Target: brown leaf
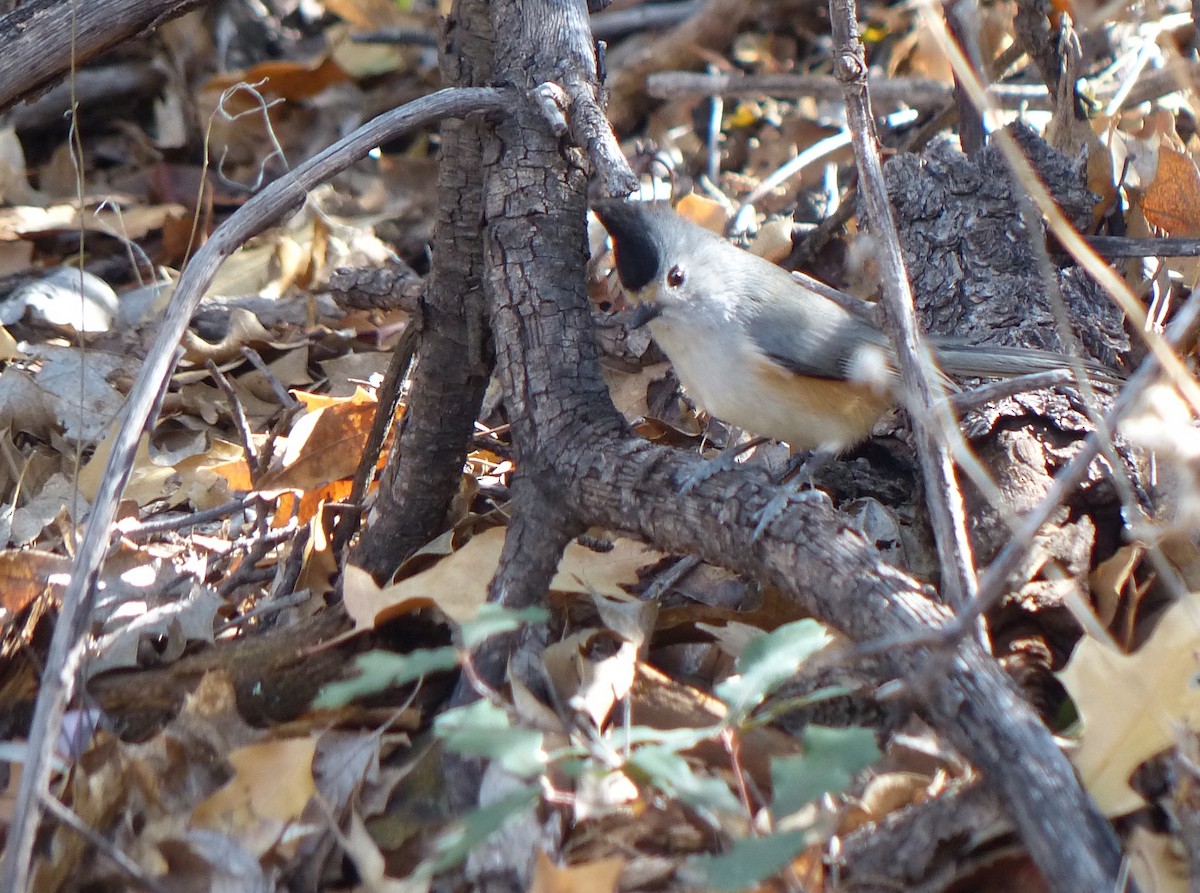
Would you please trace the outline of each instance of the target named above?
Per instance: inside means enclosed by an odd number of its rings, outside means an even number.
[[[505,535],[505,528],[493,528],[481,533],[427,570],[389,586],[380,593],[380,621],[434,603],[454,621],[464,622],[474,618],[479,608],[486,600],[488,585],[496,570]],[[632,540],[618,539],[612,550],[602,554],[575,543],[568,545],[551,585],[551,591],[583,595],[595,592],[622,594],[623,587],[636,585],[638,569],[659,559],[660,554]]]
[[[578,865],[559,867],[543,852],[539,851],[533,877],[529,889],[530,893],[615,893],[620,875],[625,863],[624,858],[612,857]]]
[[[6,550],[0,553],[0,607],[5,613],[3,619],[5,624],[9,623],[35,599],[45,594],[60,597],[71,567],[70,560],[50,553],[33,550]]]
[[[317,738],[305,737],[262,742],[239,748],[226,757],[235,769],[235,776],[227,785],[206,799],[192,813],[192,825],[223,831],[238,840],[244,847],[261,856],[275,848],[287,827],[299,822],[303,810],[316,791],[312,767]]]
[[[1200,721],[1200,691],[1194,683],[1200,646],[1200,599],[1192,595],[1174,604],[1159,620],[1150,638],[1133,654],[1121,654],[1109,644],[1085,635],[1074,651],[1066,668],[1058,675],[1078,709],[1083,727],[1080,745],[1071,755],[1086,787],[1100,809],[1110,816],[1126,814],[1144,805],[1144,799],[1129,786],[1129,776],[1143,761],[1175,744],[1177,725],[1193,727]]]
[[[254,84],[260,81],[267,81],[259,88],[262,93],[294,101],[310,99],[331,86],[348,80],[345,73],[337,63],[330,59],[325,59],[315,65],[283,60],[273,60],[255,65],[245,71],[223,74],[210,79],[204,86],[204,90],[222,91],[241,83]],[[230,99],[235,105],[240,98],[236,96]],[[249,108],[249,98],[242,100]]]
[[[1200,234],[1200,172],[1191,157],[1166,145],[1159,148],[1157,173],[1146,191],[1142,202],[1144,215],[1153,224],[1174,237],[1193,237]]]
[[[305,491],[317,486],[352,477],[360,460],[375,415],[376,405],[374,401],[351,399],[338,400],[325,407],[301,416],[290,430],[280,468],[268,472],[259,482],[261,489],[293,489]]]
[[[728,216],[724,205],[714,200],[705,198],[693,192],[681,199],[675,209],[680,215],[697,224],[720,234],[724,234],[724,229]]]
[[[55,205],[46,208],[23,206],[0,209],[0,241],[8,241],[37,236],[44,236],[67,232],[90,231],[117,235],[129,239],[138,239],[153,231],[160,229],[169,217],[177,217],[186,213],[186,209],[180,205],[141,206],[129,208],[119,213],[115,211],[87,210],[81,214],[73,205]]]
[[[1186,893],[1189,889],[1187,863],[1180,855],[1178,841],[1169,834],[1156,834],[1144,827],[1133,828],[1128,844],[1127,855],[1133,875],[1142,890],[1152,890],[1156,893]]]

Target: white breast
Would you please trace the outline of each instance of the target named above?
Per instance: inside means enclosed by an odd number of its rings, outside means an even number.
[[[684,388],[701,408],[724,421],[752,433],[784,441],[797,450],[821,449],[840,450],[867,438],[875,422],[891,403],[889,396],[867,383],[813,378],[796,375],[770,361],[748,338],[742,337],[735,321],[711,328],[675,318],[668,322],[661,319],[651,322],[651,332],[671,361]]]
[[[650,328],[656,341],[671,361],[683,387],[701,408],[729,423],[752,430],[739,411],[744,404],[749,383],[747,363],[751,360],[746,339],[729,337],[729,333],[737,330],[732,322],[714,329],[674,319],[669,322],[660,319],[651,323]]]

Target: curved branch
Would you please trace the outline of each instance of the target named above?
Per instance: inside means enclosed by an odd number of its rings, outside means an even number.
[[[26,889],[33,841],[47,788],[53,742],[58,740],[63,714],[73,688],[78,659],[94,599],[94,593],[121,493],[129,479],[139,438],[149,422],[159,394],[163,392],[176,359],[176,347],[206,289],[223,261],[248,239],[279,220],[305,200],[307,192],[366,155],[373,148],[417,128],[426,127],[448,117],[460,117],[479,112],[500,112],[510,101],[505,92],[487,88],[442,90],[378,117],[259,192],[215,231],[185,269],[163,318],[159,331],[131,392],[77,554],[53,636],[29,734],[30,745],[10,825],[0,889],[20,893]]]

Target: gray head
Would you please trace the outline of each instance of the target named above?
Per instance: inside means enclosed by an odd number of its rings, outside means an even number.
[[[746,254],[715,234],[681,217],[666,204],[619,201],[607,201],[596,204],[594,211],[612,238],[618,276],[631,302],[640,306],[643,318],[652,310],[655,315],[709,295],[705,282],[720,282],[727,278],[720,275],[721,265],[736,262],[745,263]]]

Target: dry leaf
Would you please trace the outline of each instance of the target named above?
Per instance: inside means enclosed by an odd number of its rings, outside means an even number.
[[[550,645],[541,654],[548,678],[560,700],[589,718],[595,728],[602,729],[613,706],[628,695],[633,683],[637,661],[637,648],[633,643],[621,640],[606,631],[592,629],[575,632],[566,638]]]
[[[1193,237],[1200,234],[1200,172],[1191,157],[1164,144],[1159,148],[1157,171],[1153,181],[1146,190],[1142,202],[1142,208],[1147,220],[1174,237]]]
[[[376,407],[374,402],[355,402],[351,400],[342,400],[324,408],[301,416],[289,432],[280,467],[264,475],[258,483],[263,490],[294,489],[302,491],[352,477],[360,460],[374,419]]]
[[[34,550],[0,550],[0,608],[4,612],[0,620],[7,625],[35,599],[44,594],[59,598],[68,580],[72,564],[69,559],[51,553]]]
[[[339,65],[331,59],[324,59],[314,65],[284,60],[273,60],[260,63],[242,72],[225,73],[212,78],[203,87],[203,91],[222,91],[241,83],[254,84],[265,81],[258,89],[264,94],[295,101],[310,99],[335,84],[347,82],[348,78]],[[230,98],[231,106],[235,107],[239,101],[239,96]],[[248,100],[242,100],[249,109]]]
[[[1190,890],[1187,864],[1176,850],[1175,841],[1167,834],[1156,834],[1144,827],[1138,826],[1132,831],[1126,849],[1131,871],[1139,889],[1156,893],[1186,893]]]
[[[1133,571],[1138,566],[1145,551],[1144,547],[1134,544],[1129,544],[1119,549],[1108,559],[1102,562],[1090,573],[1089,584],[1095,604],[1096,612],[1102,626],[1109,627],[1113,623],[1119,606],[1128,586],[1133,582]]]
[[[139,440],[134,460],[134,466],[128,483],[123,491],[123,498],[134,500],[140,506],[179,495],[179,487],[174,468],[157,465],[152,461],[149,450],[149,434],[143,434]],[[117,432],[115,424],[108,437],[97,446],[91,459],[79,472],[77,481],[80,493],[89,501],[93,499],[103,478]],[[177,504],[181,499],[174,499],[170,504]]]
[[[435,605],[454,621],[461,623],[474,619],[479,607],[486,601],[487,589],[498,564],[505,536],[505,528],[492,528],[475,536],[463,546],[428,569],[385,588],[378,595],[376,623],[389,618],[423,607]],[[585,595],[594,592],[623,594],[623,587],[637,584],[637,570],[659,560],[662,555],[630,539],[617,539],[611,552],[599,553],[573,542],[566,549],[550,588],[554,591]]]
[[[719,234],[723,235],[728,217],[725,205],[714,200],[706,198],[695,193],[691,193],[680,200],[675,209],[681,216],[703,227]]]
[[[578,865],[559,867],[543,852],[539,850],[533,877],[529,889],[530,893],[615,893],[625,859],[618,857],[612,857]]]
[[[142,238],[151,232],[161,229],[166,218],[185,215],[186,209],[181,205],[168,205],[131,207],[120,212],[112,211],[88,210],[81,214],[73,205],[57,205],[46,207],[19,206],[0,209],[0,242],[81,230],[103,233],[130,240]]]
[[[1123,654],[1087,635],[1080,641],[1065,669],[1058,675],[1077,707],[1083,726],[1079,749],[1071,756],[1088,791],[1106,816],[1124,815],[1145,805],[1144,799],[1128,786],[1130,774],[1145,760],[1175,744],[1175,728],[1181,724],[1194,728],[1200,723],[1200,689],[1195,683],[1200,637],[1200,597],[1192,595],[1172,606],[1159,620],[1150,637],[1135,654]]]
[[[793,250],[792,234],[794,223],[790,216],[772,218],[761,227],[749,246],[749,251],[774,263],[779,263],[786,259]]]
[[[317,790],[311,769],[317,738],[307,737],[263,742],[242,747],[229,754],[227,758],[235,770],[235,776],[226,786],[209,797],[193,811],[193,826],[222,831],[232,836],[250,851],[262,856],[275,847],[288,827],[298,822],[307,803]]]

